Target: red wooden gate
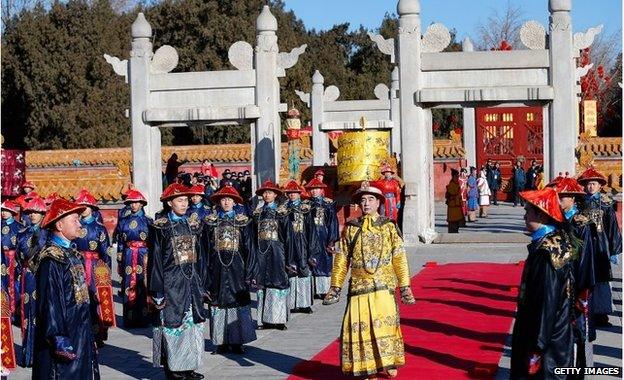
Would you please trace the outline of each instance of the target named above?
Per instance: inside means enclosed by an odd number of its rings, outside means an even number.
[[[495,108],[476,108],[476,149],[477,169],[486,163],[488,159],[500,163],[502,176],[505,180],[510,177],[513,166],[518,159],[524,160],[524,169],[528,169],[531,159],[543,164],[543,107],[497,107]]]

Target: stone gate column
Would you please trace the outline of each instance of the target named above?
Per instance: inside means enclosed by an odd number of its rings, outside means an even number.
[[[278,56],[277,29],[277,20],[271,13],[269,7],[265,5],[256,22],[257,36],[254,57],[254,66],[256,74],[256,103],[260,109],[260,115],[255,124],[254,138],[252,142],[253,148],[253,157],[256,180],[257,185],[268,179],[278,181],[279,170],[281,161],[281,131],[278,111],[279,103],[279,83],[277,77],[278,69],[277,60]]]
[[[396,154],[398,159],[401,153],[401,134],[400,111],[399,84],[399,69],[395,66],[391,73],[390,92],[390,102],[391,106],[390,113],[390,118],[393,123],[391,146],[391,152]]]
[[[476,129],[477,127],[475,113],[475,108],[472,107],[462,108],[463,116],[463,141],[466,157],[465,155],[468,165],[477,167],[476,156]]]
[[[145,18],[143,13],[139,13],[131,28],[132,41],[129,66],[129,80],[131,96],[130,114],[132,129],[132,140],[133,182],[136,188],[144,193],[147,199],[146,213],[151,216],[161,208],[159,198],[162,191],[162,182],[160,140],[160,132],[157,128],[153,129],[143,121],[143,113],[148,107],[150,70],[150,64],[153,54],[153,47],[151,42],[152,28]]]
[[[397,13],[399,14],[398,53],[400,100],[401,140],[402,152],[401,163],[403,178],[405,182],[405,197],[403,227],[404,240],[407,245],[414,245],[420,240],[430,244],[435,237],[434,225],[433,180],[433,164],[431,120],[431,113],[420,105],[414,103],[414,95],[422,86],[421,61],[421,45],[420,4],[418,0],[399,0],[397,7]]]
[[[310,99],[312,126],[313,163],[314,166],[322,166],[330,163],[330,154],[329,141],[327,135],[320,129],[323,122],[324,106],[324,78],[318,70],[316,70],[312,78],[313,84]]]
[[[554,90],[554,97],[549,112],[549,126],[550,130],[548,164],[550,174],[561,172],[575,173],[575,150],[577,143],[578,130],[576,128],[576,122],[575,69],[571,15],[571,0],[549,0],[549,8],[550,14],[549,25],[550,33],[549,37],[550,73],[551,84]]]

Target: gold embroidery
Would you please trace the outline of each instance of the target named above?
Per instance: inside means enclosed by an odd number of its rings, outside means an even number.
[[[314,221],[315,225],[324,225],[325,217],[325,210],[323,207],[319,207],[315,209]]]
[[[302,233],[304,229],[304,218],[303,214],[298,212],[293,212],[294,220],[290,223],[292,223],[293,231],[296,233]]]
[[[91,251],[95,251],[98,247],[98,245],[96,241],[91,240],[90,242],[89,240],[89,248]]]
[[[87,236],[87,232],[86,228],[80,228],[78,236],[80,237],[78,238],[83,238]]]
[[[239,229],[229,225],[223,226],[218,226],[214,231],[215,244],[218,251],[239,251],[240,234]]]
[[[70,272],[72,276],[73,282],[74,294],[75,300],[78,305],[85,303],[89,303],[89,298],[88,289],[86,285],[85,274],[84,266],[81,263],[70,266]]]
[[[277,241],[279,240],[278,231],[278,224],[277,220],[273,219],[264,219],[259,222],[258,230],[259,232],[259,240],[270,240]]]
[[[129,225],[129,228],[132,229],[136,229],[138,226],[138,222],[136,220],[132,220]]]
[[[195,250],[196,240],[196,235],[179,235],[181,236],[174,235],[172,241],[173,239],[173,254],[176,265],[180,265],[190,263],[195,263],[197,260],[197,254]]]
[[[6,226],[2,227],[2,234],[6,235],[7,234],[10,232],[10,228],[9,226]]]
[[[102,242],[106,241],[105,240],[105,236],[104,232],[101,232],[99,237],[99,241]]]

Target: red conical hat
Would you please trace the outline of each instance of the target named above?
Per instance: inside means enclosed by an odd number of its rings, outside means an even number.
[[[81,213],[85,210],[86,206],[79,205],[75,203],[66,200],[62,198],[56,199],[58,200],[53,201],[48,212],[41,223],[42,228],[47,228],[52,226],[54,222],[55,222],[63,217],[73,213]]]
[[[228,197],[234,199],[235,203],[242,204],[243,200],[239,193],[233,186],[225,185],[220,189],[216,192],[210,196],[210,201],[216,204],[222,199]]]
[[[314,176],[315,177],[319,175],[324,176],[325,174],[323,170],[321,169],[317,169],[319,170],[315,171]]]
[[[98,208],[96,199],[87,189],[83,188],[76,196],[75,199],[75,203],[79,205],[92,206],[90,207]]]
[[[284,187],[284,192],[287,193],[295,193],[293,192],[300,193],[301,193],[305,190],[294,180],[290,180]]]
[[[557,183],[562,179],[567,177],[568,177],[569,173],[567,172],[565,173],[565,177],[564,176],[562,172],[559,172],[557,177],[553,178],[545,187],[556,187]]]
[[[561,222],[565,219],[561,210],[559,198],[557,192],[551,187],[540,190],[532,190],[521,192],[520,195],[527,202],[536,207],[558,222]]]
[[[36,197],[32,199],[25,205],[23,212],[31,212],[46,213],[47,210],[46,205],[44,199],[43,199],[39,197]]]
[[[32,182],[28,181],[24,181],[22,185],[21,184],[21,189],[28,187],[34,190],[36,187]]]
[[[603,185],[607,184],[607,178],[603,174],[599,172],[592,166],[591,166],[581,174],[577,179],[578,183],[584,186],[587,182],[592,181],[596,181]]]
[[[25,195],[24,196],[23,200],[28,201],[36,197],[39,197],[38,193],[36,191],[32,191]]]
[[[191,186],[190,191],[192,195],[204,195],[204,192],[205,186],[201,184],[198,184]]]
[[[327,188],[327,185],[325,184],[321,181],[315,178],[312,179],[312,180],[308,182],[305,186],[305,189],[310,190],[316,188]]]
[[[147,201],[144,195],[139,191],[135,189],[129,189],[125,194],[125,198],[124,203],[127,203],[140,202],[147,205]]]
[[[260,188],[256,190],[256,194],[258,195],[262,195],[264,191],[269,190],[274,191],[277,195],[281,195],[283,193],[279,186],[271,181],[270,180],[266,180]]]
[[[572,178],[563,178],[556,183],[555,190],[561,195],[566,195],[581,196],[585,195],[584,188],[578,183],[576,179]]]
[[[10,212],[15,215],[16,214],[17,214],[19,209],[19,205],[15,202],[11,200],[5,200],[7,201],[2,202],[1,207],[2,210],[5,210]]]
[[[56,192],[54,192],[50,194],[45,198],[44,197],[44,201],[47,206],[51,205],[51,203],[55,200],[60,198],[60,195]]]
[[[180,196],[189,196],[194,195],[190,192],[190,188],[180,183],[173,183],[166,188],[163,192],[160,198],[160,201],[164,202]]]
[[[381,202],[385,202],[385,197],[381,189],[382,188],[377,181],[363,181],[358,189],[354,193],[352,196],[352,203],[359,203],[362,195],[368,194],[373,195],[378,198]]]

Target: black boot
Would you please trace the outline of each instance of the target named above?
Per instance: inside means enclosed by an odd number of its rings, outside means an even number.
[[[233,344],[232,346],[231,344],[231,349],[232,353],[241,355],[245,353],[244,349],[242,344]]]
[[[312,307],[304,307],[306,308],[301,308],[299,311],[302,313],[308,314],[312,314],[313,312],[311,308]]]
[[[212,353],[213,355],[218,354],[222,355],[227,353],[231,350],[229,350],[229,346],[225,344],[221,344],[223,345],[218,345],[215,351]]]
[[[194,371],[185,371],[186,379],[203,379],[204,377],[205,376],[201,374]]]
[[[187,378],[185,372],[173,371],[171,371],[166,365],[164,369],[166,379],[169,380],[183,380]]]
[[[287,330],[287,326],[284,324],[278,324],[274,326],[276,327],[275,328],[282,331]]]

